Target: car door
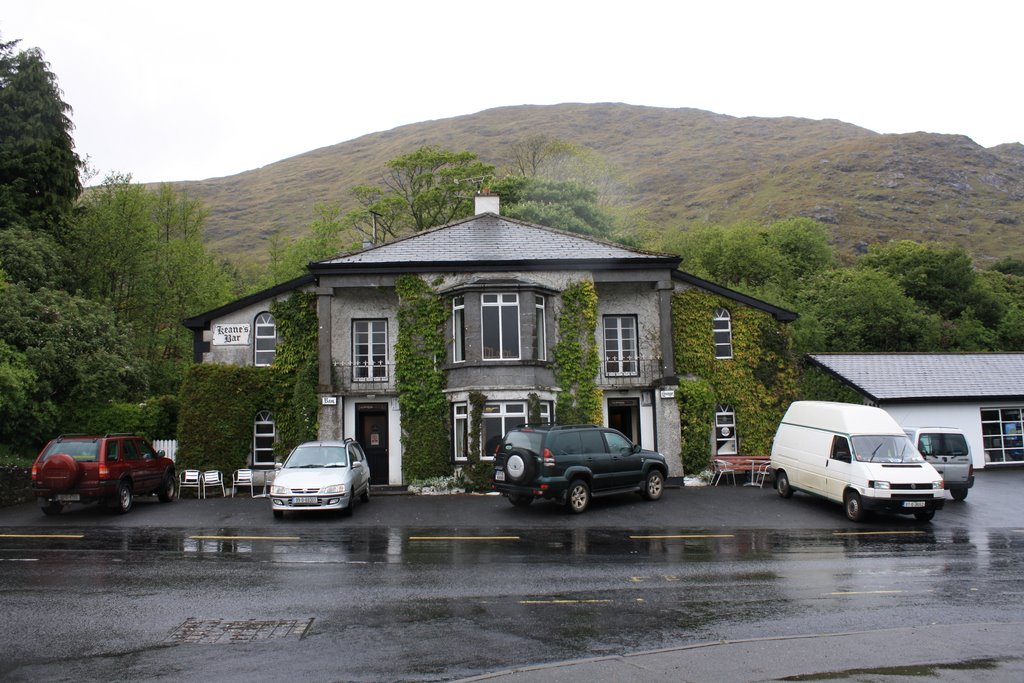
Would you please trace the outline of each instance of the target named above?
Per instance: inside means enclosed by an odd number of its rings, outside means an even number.
[[[634,486],[642,480],[642,457],[631,441],[619,432],[610,430],[602,432],[606,442],[610,460],[610,480],[612,485],[616,487],[623,487]]]
[[[369,488],[370,476],[370,469],[365,455],[360,446],[357,442],[351,442],[348,449],[350,468],[353,474],[353,484],[352,495],[354,496]]]
[[[614,479],[615,475],[605,441],[600,431],[595,429],[582,429],[577,432],[579,436],[583,462],[590,470],[592,474],[592,489],[596,491],[615,487]]]

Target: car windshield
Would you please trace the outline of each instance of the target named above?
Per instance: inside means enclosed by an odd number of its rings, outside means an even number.
[[[69,455],[76,461],[88,462],[96,460],[99,452],[99,442],[95,440],[81,441],[58,441],[51,443],[44,453],[44,460],[54,454],[61,453]]]
[[[898,463],[919,463],[925,461],[921,455],[906,436],[886,435],[870,435],[866,436],[852,436],[852,443],[855,457],[858,461],[865,462]]]
[[[310,468],[333,467],[347,467],[345,447],[336,446],[321,446],[299,446],[293,451],[284,464],[284,468]]]

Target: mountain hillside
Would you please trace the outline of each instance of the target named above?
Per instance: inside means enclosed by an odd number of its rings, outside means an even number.
[[[742,220],[810,216],[830,226],[837,247],[854,252],[873,242],[901,238],[952,242],[966,247],[980,264],[1008,255],[1024,258],[1024,146],[1015,143],[985,149],[964,136],[928,134],[882,135],[841,121],[792,118],[739,118],[692,109],[670,109],[617,104],[564,104],[497,108],[465,116],[408,125],[322,148],[233,176],[172,184],[209,207],[208,242],[215,251],[264,261],[268,236],[278,229],[289,235],[300,234],[313,217],[318,202],[336,203],[347,209],[356,207],[349,190],[356,184],[377,182],[387,161],[427,144],[455,151],[469,150],[499,168],[510,162],[509,146],[537,133],[590,148],[623,173],[629,202],[668,229],[683,229],[696,222],[731,223]]]

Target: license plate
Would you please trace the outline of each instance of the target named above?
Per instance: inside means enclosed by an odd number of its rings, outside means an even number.
[[[925,507],[926,504],[925,501],[904,501],[902,506],[906,508],[916,508]]]
[[[494,477],[496,481],[504,481],[505,479],[505,474],[503,470],[498,470],[494,472]]]
[[[314,505],[319,503],[319,499],[316,497],[296,497],[291,500],[294,505]]]
[[[76,502],[80,500],[80,494],[59,494],[55,496],[55,500],[59,502]]]

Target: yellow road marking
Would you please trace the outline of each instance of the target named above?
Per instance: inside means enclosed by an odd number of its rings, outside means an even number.
[[[410,536],[408,540],[412,541],[445,540],[520,540],[520,536]]]
[[[215,535],[193,535],[188,538],[196,540],[290,540],[295,541],[300,540],[300,537],[294,536],[237,536]]]
[[[877,590],[875,591],[836,591],[829,594],[832,595],[861,595],[884,594],[898,594],[906,591],[900,590]]]
[[[610,603],[612,600],[604,599],[553,599],[551,600],[523,600],[519,601],[519,604],[528,605],[547,605],[570,604],[585,604]]]
[[[634,540],[655,539],[692,539],[715,538],[732,538],[736,536],[733,534],[689,534],[685,535],[630,535],[629,538]]]
[[[0,538],[44,538],[51,539],[79,539],[84,538],[84,534],[0,534]]]
[[[838,536],[878,535],[919,535],[927,533],[919,530],[915,530],[913,531],[874,531],[852,532],[833,532],[833,535]]]

